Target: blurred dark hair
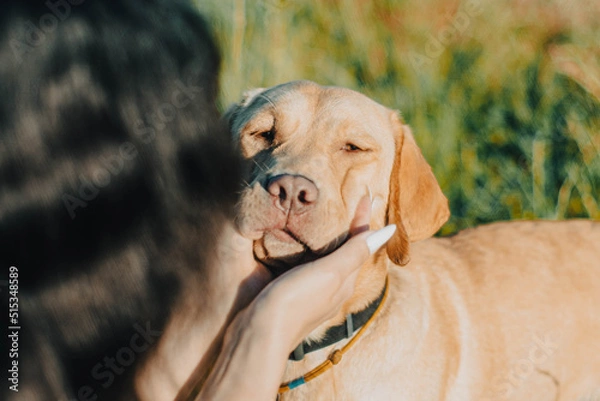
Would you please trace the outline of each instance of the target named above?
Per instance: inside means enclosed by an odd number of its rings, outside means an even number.
[[[191,4],[181,0],[63,0],[37,1],[11,0],[3,3],[0,21],[0,263],[3,281],[10,265],[19,268],[19,344],[20,390],[16,398],[53,399],[78,399],[78,390],[89,384],[100,399],[133,399],[131,381],[134,365],[105,388],[89,376],[93,366],[128,343],[136,327],[148,325],[159,331],[179,297],[187,276],[206,274],[205,263],[223,221],[230,216],[238,167],[215,106],[219,56],[206,24]],[[4,315],[7,288],[1,288]]]

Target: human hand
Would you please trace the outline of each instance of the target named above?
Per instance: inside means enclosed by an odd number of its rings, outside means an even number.
[[[373,253],[391,237],[395,230],[395,226],[385,227],[379,235],[368,231],[371,212],[371,201],[367,195],[360,201],[350,228],[350,237],[346,243],[329,255],[309,263],[294,268],[272,281],[257,297],[251,306],[269,319],[278,339],[287,354],[313,330],[338,314],[342,307],[353,295],[357,278],[361,267]]]
[[[370,217],[371,205],[369,198],[365,197],[360,201],[350,229],[351,238],[336,251],[325,257],[297,267],[283,274],[265,287],[249,306],[237,315],[227,331],[222,351],[213,370],[199,396],[200,400],[271,400],[277,392],[289,352],[314,329],[336,315],[347,300],[352,296],[359,271],[364,262],[393,235],[396,226],[388,226],[374,233],[367,231]]]

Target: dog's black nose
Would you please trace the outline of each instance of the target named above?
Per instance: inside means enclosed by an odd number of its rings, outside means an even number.
[[[269,178],[267,185],[267,191],[275,198],[275,205],[284,211],[296,214],[302,213],[315,204],[318,197],[318,189],[312,181],[302,176],[297,176],[285,174]]]

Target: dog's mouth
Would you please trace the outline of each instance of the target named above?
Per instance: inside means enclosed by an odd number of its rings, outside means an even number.
[[[286,228],[281,229],[274,229],[269,231],[264,234],[266,235],[270,235],[282,242],[287,243],[298,243],[304,246],[306,246],[292,231]]]
[[[327,242],[324,246],[312,246],[302,240],[300,236],[287,228],[266,230],[261,239],[254,241],[254,257],[268,268],[274,276],[278,276],[286,272],[299,265],[308,263],[331,253],[343,245],[348,238],[348,231]]]
[[[284,258],[271,258],[261,259],[257,258],[275,277],[277,277],[286,272],[292,269],[297,266],[313,261],[321,256],[309,251],[307,251],[302,253],[290,255]]]

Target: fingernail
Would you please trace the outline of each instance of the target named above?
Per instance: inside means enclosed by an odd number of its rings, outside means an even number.
[[[373,211],[375,199],[374,199],[371,191],[369,186],[367,186],[369,198],[370,198],[371,204],[370,202],[371,211]]]
[[[371,255],[373,254],[380,248],[392,237],[396,230],[396,224],[391,224],[381,229],[376,231],[369,235],[366,239],[367,245],[369,249]]]

